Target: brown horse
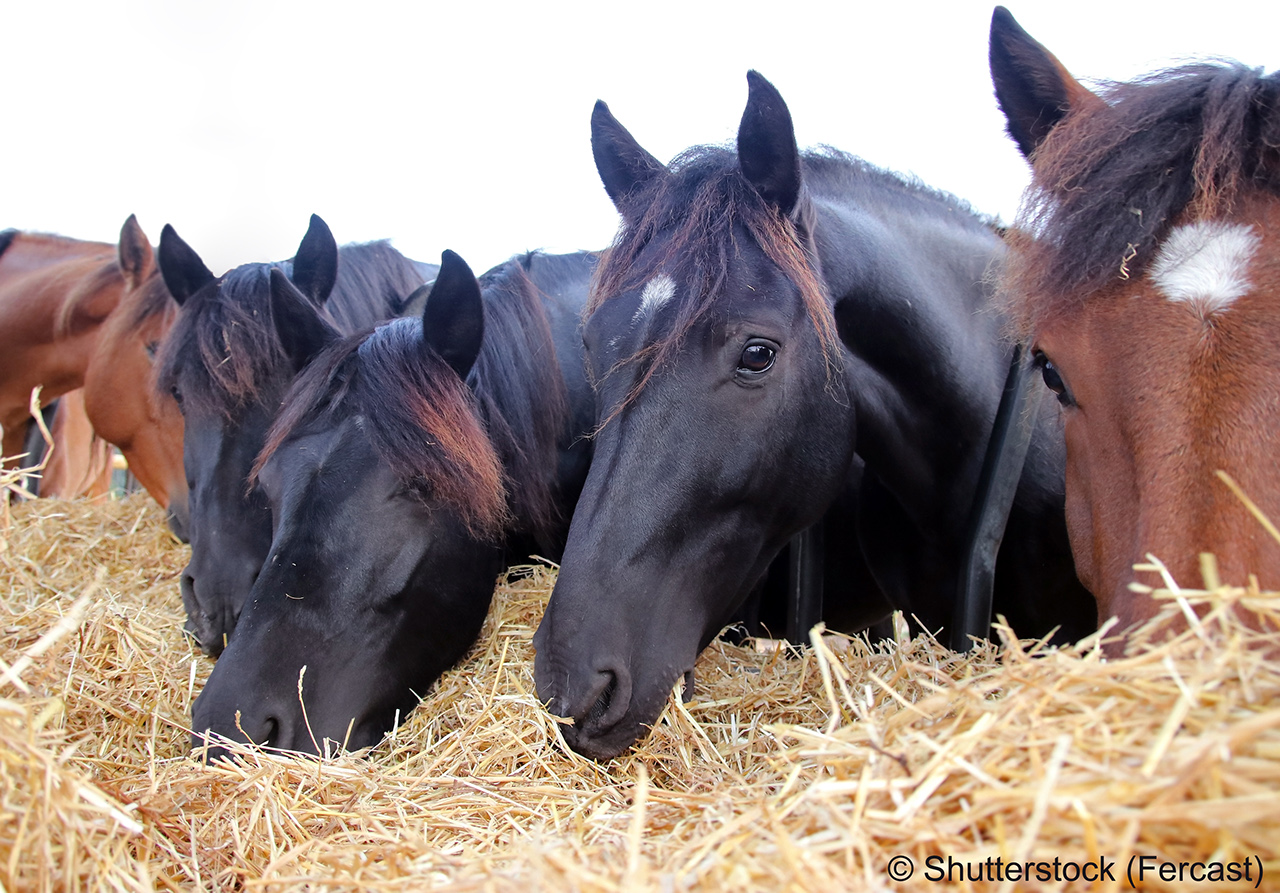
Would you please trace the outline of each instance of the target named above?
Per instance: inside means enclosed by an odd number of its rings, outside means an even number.
[[[62,395],[57,401],[50,430],[54,445],[46,467],[40,474],[37,495],[51,497],[100,499],[110,492],[113,469],[111,445],[96,432],[85,411],[83,389],[75,389]],[[29,455],[23,464],[32,464],[36,457]]]
[[[182,418],[171,398],[154,394],[150,358],[173,319],[172,303],[155,268],[153,251],[133,215],[123,225],[118,245],[80,241],[58,236],[8,231],[0,235],[0,425],[4,427],[3,456],[21,453],[30,389],[39,384],[46,402],[83,385],[83,409],[98,436],[120,447],[136,477],[161,504],[170,510],[171,526],[182,536],[186,517],[186,488],[181,459]],[[54,464],[70,457],[55,454]]]
[[[1280,520],[1280,480],[1275,457],[1280,434],[1280,166],[1280,75],[1223,63],[1189,65],[1091,93],[1000,7],[992,19],[990,61],[995,88],[1012,136],[1031,163],[1034,178],[1012,244],[1004,286],[1014,315],[1065,415],[1067,451],[1066,503],[1069,530],[1078,573],[1097,598],[1100,621],[1115,615],[1125,627],[1155,614],[1156,602],[1127,588],[1135,576],[1134,565],[1155,554],[1183,584],[1199,584],[1199,554],[1214,553],[1222,581],[1244,584],[1253,573],[1263,587],[1280,588],[1280,548],[1215,472],[1226,471],[1270,518]]]
[[[115,311],[102,323],[100,336],[86,367],[84,382],[84,406],[97,434],[120,449],[134,477],[168,511],[171,529],[185,540],[188,522],[187,487],[183,461],[183,417],[174,397],[155,388],[153,362],[156,350],[175,320],[177,308],[153,262],[150,246],[143,239],[144,253],[138,268],[149,271],[141,281],[127,289]]]

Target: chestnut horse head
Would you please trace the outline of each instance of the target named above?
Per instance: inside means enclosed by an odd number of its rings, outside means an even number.
[[[155,388],[154,361],[158,346],[173,323],[177,310],[155,263],[153,250],[132,215],[122,229],[117,253],[126,285],[118,306],[103,323],[84,375],[84,408],[97,434],[121,450],[133,475],[168,512],[170,529],[185,541],[188,524],[187,487],[183,461],[183,418],[175,399]]]
[[[1280,478],[1273,455],[1280,436],[1280,362],[1273,339],[1280,330],[1280,76],[1232,64],[1193,64],[1093,92],[1080,84],[1050,52],[1024,32],[1006,10],[997,7],[991,26],[990,60],[995,90],[1012,136],[1032,165],[1033,182],[1021,215],[1004,284],[1014,318],[1040,361],[1045,381],[1062,403],[1066,429],[1068,526],[1079,576],[1097,597],[1100,621],[1115,615],[1124,627],[1154,615],[1157,603],[1128,589],[1136,564],[1156,555],[1184,584],[1199,584],[1198,555],[1213,552],[1224,582],[1245,584],[1252,573],[1264,587],[1280,587],[1280,548],[1215,472],[1226,471],[1271,519],[1280,519]]]

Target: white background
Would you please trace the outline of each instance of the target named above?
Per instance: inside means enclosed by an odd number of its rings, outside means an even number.
[[[170,222],[216,272],[247,261],[285,259],[293,254],[313,211],[325,218],[340,242],[389,237],[407,255],[436,262],[446,246],[460,252],[478,272],[520,250],[605,247],[618,222],[594,171],[588,142],[593,100],[602,97],[645,147],[665,161],[692,144],[732,140],[746,99],[745,71],[755,67],[779,88],[791,108],[801,146],[829,144],[958,194],[984,212],[1011,219],[1028,176],[993,100],[985,55],[992,5],[968,0],[925,2],[590,3],[241,2],[2,2],[0,21],[0,225],[114,242],[125,217],[134,212],[153,243]],[[1198,3],[1035,0],[1010,7],[1021,23],[1080,77],[1122,79],[1200,55],[1226,56],[1271,69],[1280,64],[1280,3],[1269,0]]]

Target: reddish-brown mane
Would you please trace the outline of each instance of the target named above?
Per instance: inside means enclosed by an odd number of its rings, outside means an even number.
[[[1228,216],[1244,190],[1261,190],[1280,195],[1280,74],[1263,75],[1261,70],[1228,63],[1201,63],[1159,73],[1131,83],[1110,84],[1100,91],[1105,102],[1074,108],[1034,152],[1034,183],[1010,239],[1013,255],[1004,281],[1013,316],[1026,332],[1034,327],[1036,318],[1055,315],[1126,279],[1140,277],[1174,222],[1188,211],[1198,220]]]
[[[443,359],[422,347],[421,322],[404,318],[344,339],[326,350],[303,370],[290,390],[251,475],[251,481],[287,440],[308,426],[329,427],[343,419],[357,414],[376,452],[404,484],[428,499],[440,501],[456,511],[475,535],[488,539],[499,539],[509,520],[503,467],[484,428],[476,398]]]
[[[694,147],[683,153],[668,166],[669,176],[658,177],[635,202],[646,206],[642,217],[636,223],[624,225],[613,245],[605,252],[595,275],[586,312],[591,315],[604,301],[640,286],[661,269],[681,271],[693,287],[680,291],[676,317],[669,330],[626,361],[647,366],[633,391],[634,397],[658,368],[677,351],[686,333],[712,310],[739,255],[738,230],[745,229],[764,252],[800,290],[805,309],[816,330],[828,363],[834,363],[840,349],[831,307],[794,223],[767,204],[741,173],[736,153],[720,147]],[[661,239],[663,250],[646,258],[644,250]]]

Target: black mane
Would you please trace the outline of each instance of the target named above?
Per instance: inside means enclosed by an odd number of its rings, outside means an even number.
[[[1050,133],[1033,157],[1035,178],[1019,218],[1016,242],[1022,256],[1011,273],[1013,293],[1055,300],[1082,300],[1123,279],[1141,274],[1176,220],[1189,211],[1199,219],[1227,215],[1243,189],[1260,189],[1280,194],[1280,75],[1227,62],[1189,64],[1131,82],[1104,85],[1098,108],[1075,110]]]
[[[269,382],[280,377],[280,370],[289,364],[272,314],[269,277],[274,266],[291,275],[292,261],[279,263],[254,263],[242,265],[225,274],[211,290],[192,296],[166,339],[157,360],[157,386],[166,390],[172,387],[183,364],[196,363],[209,385],[190,397],[208,401],[228,418],[261,394]],[[417,266],[385,242],[341,246],[336,284],[321,313],[340,332],[349,333],[394,316],[423,279]],[[155,308],[158,296],[152,293],[147,305]]]

